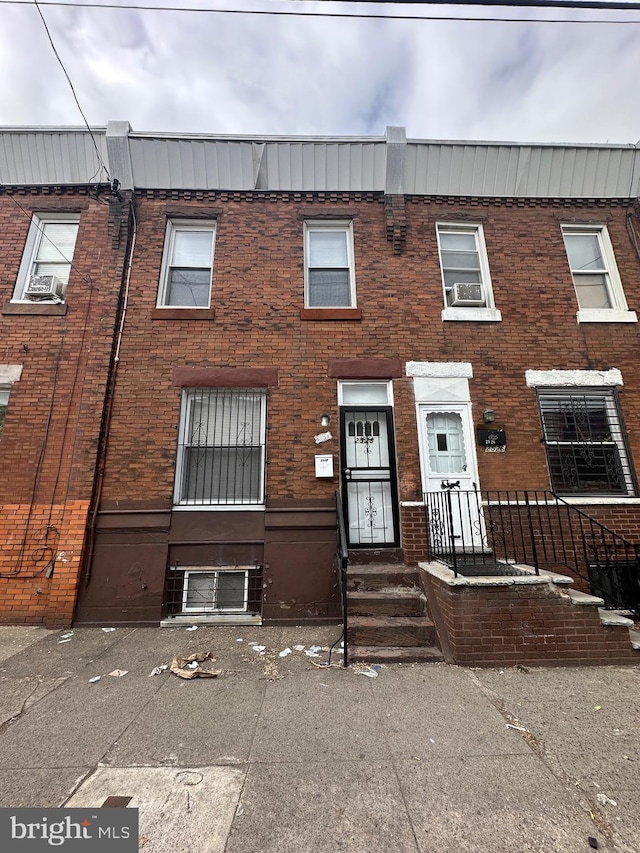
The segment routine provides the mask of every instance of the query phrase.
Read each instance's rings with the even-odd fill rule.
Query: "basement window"
[[[182,613],[245,613],[248,609],[249,570],[250,569],[190,570],[184,572],[182,606]]]

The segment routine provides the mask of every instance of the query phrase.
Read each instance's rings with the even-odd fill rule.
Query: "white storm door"
[[[432,494],[433,498],[430,502],[433,516],[439,516],[433,521],[448,535],[452,534],[456,549],[477,548],[482,544],[482,524],[475,457],[470,409],[467,405],[430,405],[419,405],[421,457],[425,491]],[[451,493],[451,506],[447,502],[447,492]]]

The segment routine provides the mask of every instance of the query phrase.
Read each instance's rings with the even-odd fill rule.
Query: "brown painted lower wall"
[[[291,503],[267,509],[265,521],[265,562],[263,608],[263,618],[266,623],[287,624],[333,622],[341,618],[341,610],[336,557],[335,511],[332,504],[327,506],[302,506]]]
[[[279,505],[260,511],[173,511],[166,507],[106,507],[99,513],[93,557],[90,568],[81,581],[75,624],[155,624],[177,610],[169,600],[176,597],[168,567],[193,566],[263,566],[261,614],[265,623],[279,624],[334,621],[340,618],[340,602],[335,559],[335,512],[332,505],[306,505],[302,502],[281,501]]]
[[[596,608],[591,606],[577,606],[553,584],[497,586],[451,586],[431,574],[428,583],[424,585],[432,605],[438,608],[455,663],[474,666],[507,666],[521,663],[538,666],[553,665],[594,665],[640,663],[640,654],[631,647],[628,629],[621,627],[603,627]]]

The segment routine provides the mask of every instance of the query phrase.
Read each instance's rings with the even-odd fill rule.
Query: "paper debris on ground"
[[[198,626],[194,625],[193,625],[189,627],[184,630],[191,632],[197,630],[198,630]]]
[[[529,730],[524,727],[511,724],[507,723],[505,728],[513,729],[520,732],[525,733],[530,733]]]
[[[288,648],[286,648],[279,652],[279,657],[283,658],[287,656],[292,653],[292,652],[291,648],[286,647]]]
[[[617,806],[617,801],[613,800],[603,793],[598,793],[596,796],[598,803],[602,805],[608,805]]]
[[[171,671],[180,677],[186,679],[191,679],[197,677],[216,677],[222,674],[222,670],[214,668],[213,665],[216,659],[210,651],[203,653],[196,653],[186,657],[179,655],[174,657],[170,667]]]
[[[298,644],[293,647],[295,651],[302,652],[300,651],[304,651],[305,647],[305,646],[301,644]]]
[[[322,647],[315,645],[311,645],[305,652],[306,655],[310,657],[319,657],[319,653]]]
[[[89,683],[95,683],[101,679],[101,676],[99,675],[89,679]]]
[[[357,674],[363,675],[370,678],[378,678],[378,671],[371,667],[355,670],[356,675]]]
[[[103,627],[101,630],[106,633],[113,632],[116,630],[115,627]]]
[[[117,669],[116,669],[109,673],[107,673],[111,676],[116,677],[121,677],[125,676],[128,672],[127,670]]]
[[[74,636],[74,631],[70,631],[68,632],[63,633],[65,634],[61,634],[58,640],[58,644],[69,642]]]
[[[168,665],[164,664],[160,665],[153,668],[149,676],[149,677],[156,676],[161,674],[168,669]]]
[[[260,654],[264,654],[267,646],[255,644],[251,644],[252,648],[254,651],[259,653]]]

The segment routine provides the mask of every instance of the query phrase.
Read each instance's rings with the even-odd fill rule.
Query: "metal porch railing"
[[[587,582],[593,594],[603,598],[607,608],[631,610],[640,616],[640,548],[557,495],[547,491],[461,491],[455,487],[423,494],[430,558],[445,563],[458,575],[509,575],[525,573],[524,565],[538,574],[541,568],[561,572],[566,570]]]
[[[343,666],[348,667],[348,633],[347,610],[347,569],[349,561],[345,522],[341,497],[339,491],[335,491],[336,519],[336,549],[343,621],[342,634],[331,647],[329,651],[329,666],[331,662],[331,657],[334,647],[342,640],[343,642]]]

